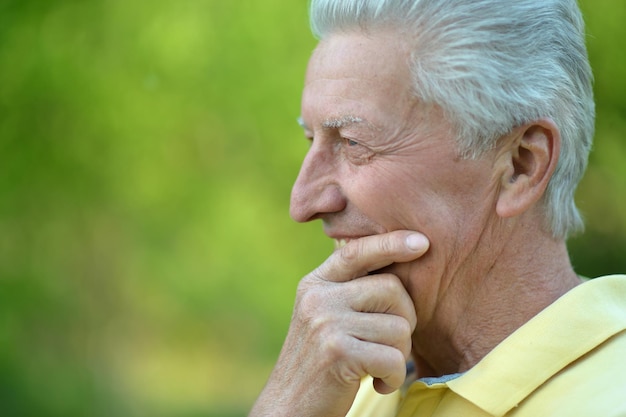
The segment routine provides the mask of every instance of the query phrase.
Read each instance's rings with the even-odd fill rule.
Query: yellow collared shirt
[[[385,396],[377,394],[372,388],[371,377],[364,381],[348,417],[543,417],[626,417],[626,275],[614,275],[591,280],[571,290],[507,338],[468,372],[447,378],[418,380],[412,384],[404,395],[397,393]]]

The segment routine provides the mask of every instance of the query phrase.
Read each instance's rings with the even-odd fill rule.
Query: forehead
[[[340,119],[349,115],[369,120],[376,115],[383,116],[389,113],[402,114],[409,103],[415,100],[412,92],[409,59],[410,54],[406,44],[401,38],[390,33],[381,33],[368,35],[358,32],[333,34],[320,42],[309,62],[303,95],[303,118],[308,122],[312,113],[325,113],[317,123],[322,124],[323,120]]]
[[[344,70],[351,72],[351,67],[357,65],[364,75],[377,76],[391,74],[397,75],[398,70],[402,70],[399,65],[408,69],[408,64],[409,51],[408,46],[402,37],[392,31],[384,31],[372,33],[366,33],[358,31],[335,33],[320,41],[315,50],[309,63],[309,71],[321,71],[329,68],[328,64],[340,73]]]

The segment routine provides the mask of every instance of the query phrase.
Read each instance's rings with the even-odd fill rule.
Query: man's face
[[[449,127],[438,108],[428,108],[415,99],[411,85],[411,75],[408,64],[410,53],[403,42],[389,34],[364,35],[358,32],[330,36],[319,44],[309,63],[302,101],[302,123],[311,145],[293,189],[291,201],[291,217],[300,222],[321,219],[327,236],[340,241],[401,229],[415,230],[426,235],[432,244],[426,256],[410,264],[394,265],[393,270],[403,281],[416,304],[433,304],[442,295],[458,273],[477,262],[475,250],[488,223],[492,220],[498,181],[493,173],[493,152],[478,160],[467,160],[459,158]]]

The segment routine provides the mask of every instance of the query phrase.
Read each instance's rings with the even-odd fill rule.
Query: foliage
[[[331,247],[317,224],[295,225],[288,217],[289,190],[307,146],[296,122],[304,68],[314,42],[308,30],[305,3],[268,0],[151,0],[5,0],[0,2],[0,402],[4,416],[243,416],[265,381],[285,335],[297,280],[324,259]],[[624,164],[626,121],[626,58],[618,41],[626,36],[622,23],[626,15],[621,0],[582,3],[588,21],[590,53],[597,80],[598,122],[595,152],[577,198],[588,218],[588,235],[572,241],[572,256],[581,273],[592,275],[626,270],[623,252],[626,241],[626,169]]]

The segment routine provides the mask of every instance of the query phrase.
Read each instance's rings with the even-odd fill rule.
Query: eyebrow
[[[362,118],[350,115],[346,115],[339,118],[335,118],[327,119],[322,123],[322,127],[328,129],[336,129],[344,127],[350,125],[364,122]]]
[[[336,118],[331,118],[327,119],[322,122],[322,127],[326,129],[338,129],[350,125],[354,124],[363,123],[364,121],[362,118],[351,115],[346,115]],[[303,129],[308,130],[308,126],[304,122],[301,116],[297,120],[298,123]]]

